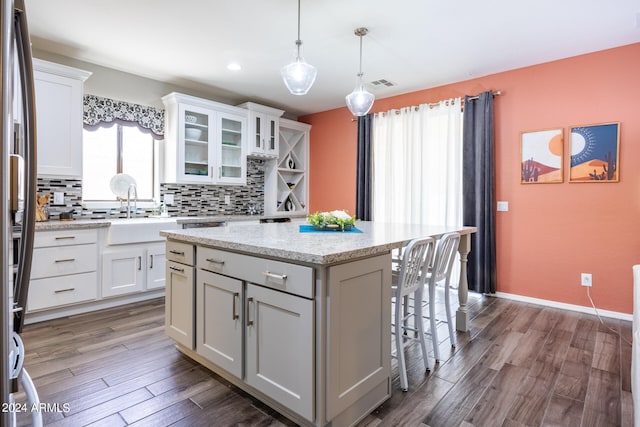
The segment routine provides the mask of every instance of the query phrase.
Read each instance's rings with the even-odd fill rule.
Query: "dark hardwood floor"
[[[445,324],[440,330],[442,361],[437,365],[430,359],[431,372],[425,374],[418,346],[408,347],[409,392],[401,393],[395,359],[393,363],[393,396],[358,425],[363,426],[633,426],[630,378],[631,346],[606,327],[594,316],[476,295],[470,297],[470,332],[458,334],[458,347],[451,349]],[[163,299],[25,326],[23,334],[26,350],[25,366],[35,382],[42,402],[50,405],[59,404],[59,411],[44,412],[45,425],[52,426],[243,426],[273,426],[294,424],[206,369],[180,354],[164,333],[164,303]],[[631,322],[605,319],[605,324],[631,342]],[[26,413],[19,413],[19,426],[31,425]],[[18,401],[24,402],[24,395],[17,394]]]

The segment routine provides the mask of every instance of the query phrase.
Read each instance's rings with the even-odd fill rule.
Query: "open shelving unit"
[[[286,119],[280,119],[279,128],[279,157],[268,166],[265,181],[265,214],[290,213],[301,213],[306,214],[308,210],[308,182],[309,150],[309,137],[310,125]]]

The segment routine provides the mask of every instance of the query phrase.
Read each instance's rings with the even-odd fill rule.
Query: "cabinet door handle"
[[[253,320],[251,320],[251,308],[253,304],[253,297],[251,297],[247,299],[247,314],[246,312],[247,320],[247,326],[253,326]]]
[[[285,274],[280,275],[278,274],[272,273],[268,271],[266,271],[262,273],[262,274],[267,277],[283,281],[283,282],[287,279],[287,275]]]
[[[140,272],[142,265],[142,258],[143,257],[139,256],[137,258],[137,268]]]
[[[237,314],[236,309],[236,300],[239,299],[239,294],[238,292],[234,292],[232,298],[232,319],[235,320],[239,318],[239,314]]]
[[[169,252],[172,254],[183,256],[185,255],[184,251],[170,250]]]
[[[75,239],[75,236],[59,236],[54,238],[56,239],[54,240],[60,240]]]
[[[218,264],[222,266],[223,264],[224,266],[225,262],[224,260],[218,260],[211,258],[207,258],[206,261],[212,263]]]
[[[184,269],[173,266],[170,266],[169,268],[174,271],[176,271],[180,273],[183,273],[184,275]]]
[[[149,268],[152,269],[153,267],[153,255],[151,255],[153,254],[149,255]]]
[[[73,287],[69,288],[68,288],[56,290],[53,292],[57,294],[60,293],[61,293],[73,291],[76,289]]]
[[[219,174],[218,178],[221,178],[222,176],[222,168],[223,167],[219,166]]]
[[[72,262],[75,261],[75,258],[70,258],[68,259],[63,259],[55,260],[55,263]]]

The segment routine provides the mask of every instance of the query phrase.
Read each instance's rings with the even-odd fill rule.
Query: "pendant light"
[[[354,116],[364,116],[369,112],[375,100],[375,96],[366,90],[362,79],[363,75],[362,68],[362,37],[368,33],[368,29],[363,27],[354,29],[354,34],[360,38],[360,67],[357,76],[356,86],[353,92],[346,96],[346,102],[349,109]]]
[[[309,91],[315,80],[317,72],[316,68],[305,61],[302,56],[302,41],[300,38],[300,0],[298,0],[298,36],[296,42],[296,56],[295,61],[281,68],[281,74],[285,84],[292,95],[305,95]]]

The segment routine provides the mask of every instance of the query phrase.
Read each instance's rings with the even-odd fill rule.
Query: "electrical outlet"
[[[165,194],[163,199],[166,206],[167,205],[173,205],[174,203],[174,195],[172,194]]]
[[[225,195],[224,198],[225,204],[228,205],[231,203],[230,196],[231,195]]]
[[[64,203],[64,192],[54,192],[54,197],[53,204],[56,205],[63,205]]]
[[[509,209],[509,205],[508,201],[498,201],[497,204],[497,211],[508,211]]]
[[[590,287],[592,286],[592,274],[588,273],[581,273],[581,286]]]

